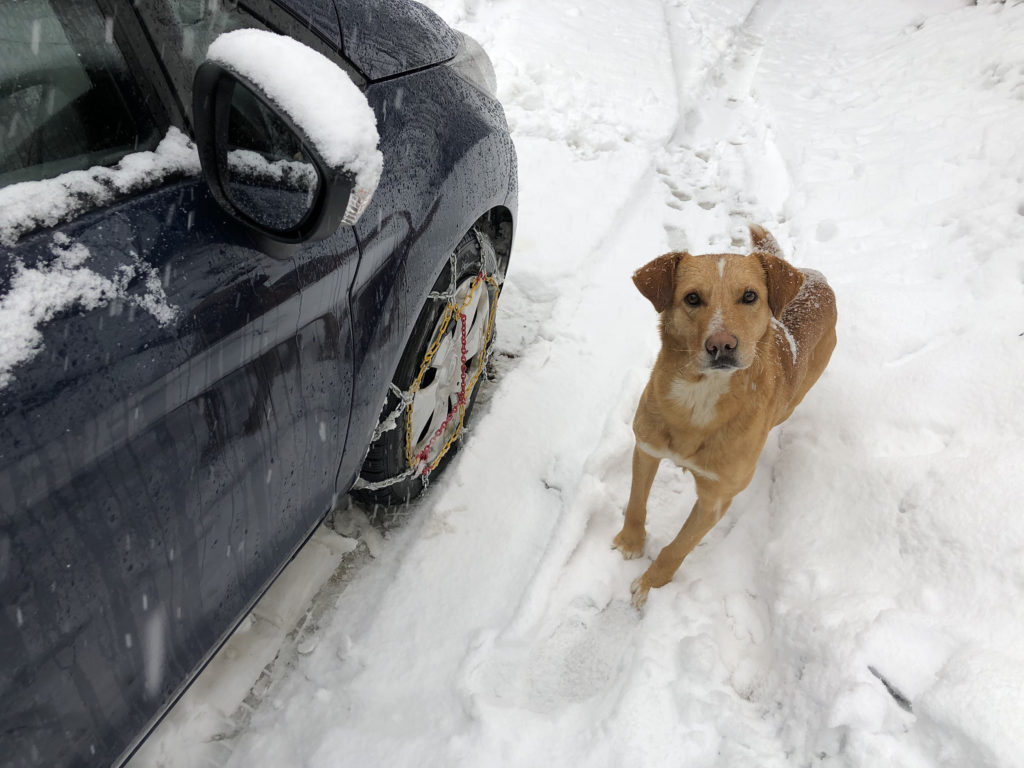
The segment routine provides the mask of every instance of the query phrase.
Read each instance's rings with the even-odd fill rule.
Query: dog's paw
[[[642,537],[638,542],[633,538],[626,535],[622,530],[614,539],[612,543],[612,547],[620,552],[625,560],[630,560],[642,557],[644,553],[644,540]]]
[[[650,587],[644,585],[643,580],[643,575],[634,580],[631,585],[631,603],[635,609],[639,611],[643,608],[647,601]]]

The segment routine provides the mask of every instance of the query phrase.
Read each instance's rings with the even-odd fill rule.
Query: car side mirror
[[[368,206],[380,178],[382,163],[375,117],[363,94],[341,69],[323,55],[290,38],[261,30],[243,29],[221,35],[210,47],[207,59],[196,71],[193,93],[194,128],[203,173],[216,200],[228,214],[273,243],[291,244],[327,238],[343,225],[354,225]]]

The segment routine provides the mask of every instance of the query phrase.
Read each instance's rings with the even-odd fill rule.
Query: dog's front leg
[[[613,540],[613,546],[620,551],[625,559],[634,559],[643,556],[646,535],[645,526],[647,500],[661,459],[650,456],[635,445],[633,453],[631,490],[625,513],[625,521],[623,527]]]
[[[698,481],[698,500],[694,505],[689,516],[674,540],[664,547],[646,572],[631,584],[632,604],[639,609],[646,603],[649,590],[663,586],[671,580],[685,558],[721,518],[729,507],[732,497],[721,495],[720,489],[711,484],[704,484]]]

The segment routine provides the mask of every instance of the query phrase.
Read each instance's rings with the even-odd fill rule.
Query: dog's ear
[[[658,313],[663,312],[671,306],[673,295],[675,271],[679,261],[685,254],[673,252],[658,257],[636,271],[632,278],[634,283],[640,292],[651,302]]]
[[[797,295],[804,283],[804,275],[796,268],[775,254],[758,252],[756,254],[765,272],[768,291],[768,302],[774,316],[780,319],[784,309]]]
[[[755,224],[749,224],[753,250],[784,258],[781,248],[771,233],[759,225]]]

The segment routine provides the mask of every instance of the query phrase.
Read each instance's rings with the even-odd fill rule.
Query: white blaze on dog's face
[[[779,316],[783,307],[792,300],[804,280],[799,271],[774,255],[756,252],[748,256],[733,254],[693,255],[684,252],[663,255],[634,273],[634,283],[661,314],[663,343],[671,350],[685,354],[687,359],[682,374],[695,377],[715,372],[728,373],[749,367],[754,361],[759,341],[768,331],[773,315]]]

